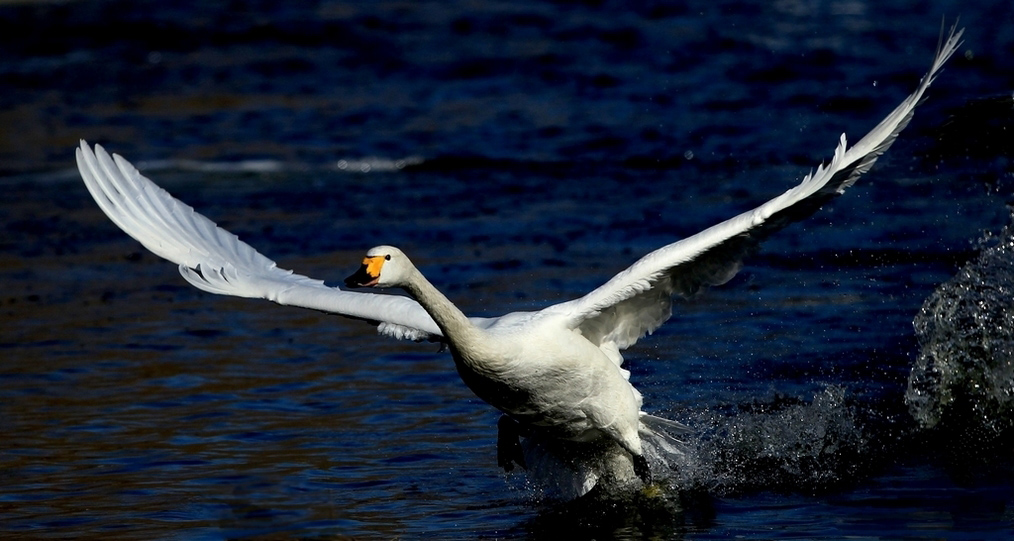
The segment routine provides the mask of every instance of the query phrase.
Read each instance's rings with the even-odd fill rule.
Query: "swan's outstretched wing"
[[[704,286],[723,284],[734,276],[740,267],[742,258],[768,235],[790,223],[810,215],[828,200],[840,194],[870,168],[879,156],[884,153],[911,119],[915,108],[938,71],[959,46],[962,32],[952,27],[946,41],[939,47],[931,68],[911,95],[855,145],[849,148],[843,133],[831,162],[805,177],[799,185],[758,207],[687,238],[654,251],[585,296],[547,309],[567,317],[571,326],[596,343],[623,349],[654,330],[670,317],[673,294],[689,295]]]
[[[195,287],[212,293],[270,300],[280,304],[308,308],[376,323],[380,332],[399,338],[440,340],[442,335],[431,318],[417,302],[407,297],[341,290],[310,278],[277,267],[276,263],[156,185],[120,156],[111,156],[98,144],[93,151],[83,140],[76,154],[79,170],[88,189],[100,207],[114,223],[156,255],[178,264],[182,276]]]

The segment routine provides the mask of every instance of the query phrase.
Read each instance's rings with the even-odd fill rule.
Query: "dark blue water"
[[[1014,115],[1014,8],[1009,3],[903,2],[643,3],[373,2],[78,2],[0,6],[0,188],[0,531],[6,536],[136,538],[168,537],[589,538],[1003,538],[1014,529],[1011,307],[1014,303],[1009,245]],[[859,184],[813,217],[772,237],[731,283],[676,306],[673,320],[624,355],[649,411],[692,424],[691,450],[660,496],[560,503],[548,501],[520,475],[497,471],[494,410],[471,395],[437,347],[386,340],[361,323],[256,301],[217,297],[190,288],[171,266],[145,251],[101,215],[73,170],[73,148],[81,137],[124,155],[170,191],[288,268],[336,283],[355,267],[364,249],[383,242],[398,245],[467,313],[480,316],[537,307],[584,294],[644,253],[774,197],[830,156],[842,130],[855,141],[911,91],[933,57],[941,19],[959,16],[967,38],[898,142]]]

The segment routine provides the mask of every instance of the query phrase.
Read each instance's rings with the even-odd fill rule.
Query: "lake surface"
[[[641,538],[1003,539],[1014,531],[1014,234],[1008,229],[1014,180],[1009,134],[1014,127],[1014,6],[1009,3],[905,2],[819,2],[556,3],[518,2],[117,2],[17,3],[0,6],[0,392],[0,531],[5,537],[196,538]],[[942,20],[960,15],[966,38],[895,145],[855,187],[810,218],[772,236],[731,282],[676,305],[672,320],[624,354],[647,411],[691,424],[690,452],[653,497],[637,494],[564,503],[549,500],[520,473],[501,473],[495,459],[497,413],[470,393],[438,347],[380,338],[369,325],[319,313],[200,292],[109,222],[88,195],[74,168],[73,149],[81,137],[124,155],[163,187],[286,267],[338,285],[373,244],[397,244],[470,316],[537,308],[584,294],[649,251],[751,208],[789,188],[831,155],[841,131],[855,142],[912,91],[932,59]]]

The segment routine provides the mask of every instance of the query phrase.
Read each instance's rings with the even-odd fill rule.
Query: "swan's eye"
[[[391,260],[391,255],[389,254],[385,256],[385,260],[387,260],[387,261]]]

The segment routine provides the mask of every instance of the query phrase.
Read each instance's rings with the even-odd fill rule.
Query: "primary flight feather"
[[[178,264],[181,275],[194,286],[212,293],[270,300],[280,304],[307,308],[372,322],[384,334],[399,338],[440,341],[447,344],[461,378],[477,395],[506,414],[500,430],[509,440],[523,435],[534,444],[520,449],[509,441],[501,450],[500,465],[529,462],[540,441],[610,442],[626,460],[626,471],[647,482],[652,477],[641,440],[647,437],[674,442],[662,432],[680,432],[685,426],[641,413],[641,394],[629,383],[620,352],[665,322],[671,316],[673,295],[688,296],[703,287],[724,284],[738,272],[742,258],[766,236],[792,222],[805,217],[853,184],[896,139],[939,70],[959,46],[962,32],[953,27],[915,91],[870,132],[850,148],[843,134],[830,162],[805,177],[800,184],[756,208],[650,253],[585,296],[532,312],[518,312],[491,318],[467,317],[418,271],[401,249],[382,245],[368,251],[360,271],[345,281],[350,287],[400,287],[413,298],[340,289],[278,267],[274,262],[154,184],[126,160],[82,141],[77,151],[77,164],[86,186],[102,210],[120,228],[157,255]],[[623,472],[586,471],[581,474],[573,495],[587,492],[604,474],[623,478]]]

